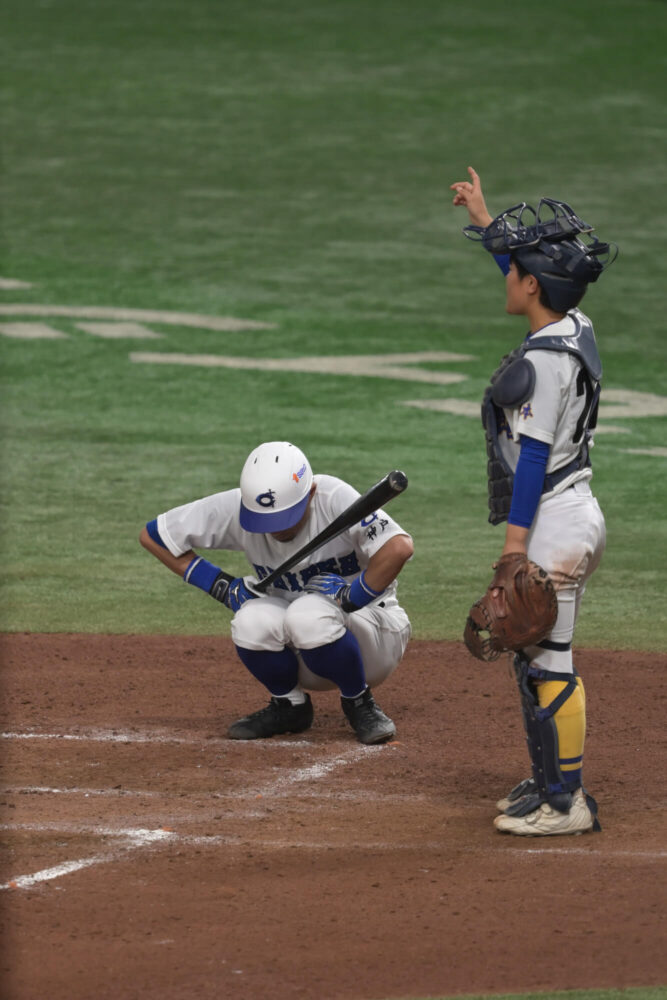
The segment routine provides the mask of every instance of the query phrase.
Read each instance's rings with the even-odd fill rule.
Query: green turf
[[[572,990],[549,992],[512,994],[474,995],[457,996],[457,1000],[663,1000],[667,995],[667,987],[639,987],[637,988],[602,990]],[[453,1000],[453,998],[440,997],[431,1000]],[[403,1000],[415,1000],[415,998],[403,998]]]
[[[74,317],[36,318],[69,335],[69,339],[24,341],[2,337],[2,552],[5,582],[1,626],[8,631],[227,632],[228,613],[160,568],[136,543],[142,523],[168,507],[236,484],[245,455],[261,440],[286,437],[306,450],[316,470],[337,473],[363,489],[393,467],[406,470],[411,486],[392,511],[416,539],[416,555],[401,579],[401,595],[419,637],[459,638],[467,607],[484,586],[503,534],[487,525],[482,433],[476,420],[402,406],[401,401],[451,397],[477,402],[499,357],[522,338],[522,323],[503,315],[503,283],[484,253],[461,237],[464,215],[452,208],[448,187],[472,162],[483,177],[491,210],[547,194],[565,199],[622,248],[620,258],[587,297],[605,363],[605,387],[666,396],[662,262],[666,172],[664,90],[666,5],[652,0],[611,0],[604,7],[565,0],[557,10],[520,0],[508,11],[491,0],[468,6],[434,0],[389,4],[371,0],[257,2],[114,0],[27,3],[9,0],[4,28],[2,275],[32,283],[29,289],[0,291],[0,302],[168,310],[259,320],[274,328],[237,334],[149,322],[162,341],[103,340],[81,330]],[[594,454],[595,487],[608,519],[609,546],[583,607],[576,640],[585,645],[662,648],[666,612],[660,551],[665,552],[665,459],[623,450],[665,448],[667,419],[662,415],[609,419],[626,433],[599,435]],[[428,368],[461,371],[468,380],[452,386],[367,377],[132,364],[128,355],[138,349],[262,358],[447,350],[475,355],[472,361]],[[224,568],[239,571],[243,564],[230,556]],[[32,318],[0,315],[1,323]]]

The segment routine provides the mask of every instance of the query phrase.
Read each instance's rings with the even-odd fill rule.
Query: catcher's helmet
[[[565,312],[577,305],[588,284],[596,281],[604,269],[612,263],[618,252],[616,245],[602,242],[592,235],[593,227],[578,217],[567,203],[542,197],[536,210],[523,202],[500,214],[486,227],[470,225],[462,230],[468,238],[481,241],[486,250],[494,254],[510,254],[524,269],[538,280],[555,312]]]
[[[250,532],[260,533],[279,532],[293,527],[302,517],[308,502],[313,476],[309,462],[301,450],[288,442],[267,442],[255,448],[246,461],[241,474],[240,484],[241,492],[240,521],[242,528]]]

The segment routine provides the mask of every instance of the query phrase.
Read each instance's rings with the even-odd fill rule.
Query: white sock
[[[289,698],[292,705],[299,705],[305,703],[306,699],[304,691],[297,685],[288,693],[279,697]]]

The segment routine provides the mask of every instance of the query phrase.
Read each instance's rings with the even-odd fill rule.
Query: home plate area
[[[3,636],[2,815],[3,978],[11,998],[202,997],[346,1000],[661,984],[667,973],[659,919],[665,889],[664,808],[639,773],[664,773],[664,748],[645,734],[659,731],[667,656],[582,650],[577,663],[587,685],[590,712],[586,782],[598,800],[603,833],[561,838],[510,838],[493,831],[494,801],[526,773],[526,758],[514,682],[507,664],[481,667],[459,643],[411,642],[403,664],[375,696],[397,725],[397,739],[377,748],[357,744],[334,691],[314,695],[315,722],[307,733],[259,741],[231,741],[224,736],[230,722],[264,704],[263,690],[242,670],[227,638],[18,634]],[[540,962],[526,961],[526,941]]]

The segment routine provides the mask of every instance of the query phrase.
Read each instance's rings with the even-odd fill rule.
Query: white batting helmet
[[[240,522],[243,529],[250,532],[263,533],[283,531],[294,526],[302,517],[307,505],[313,478],[311,467],[305,455],[300,449],[288,442],[268,442],[260,445],[250,454],[243,468],[240,481],[241,495]]]

